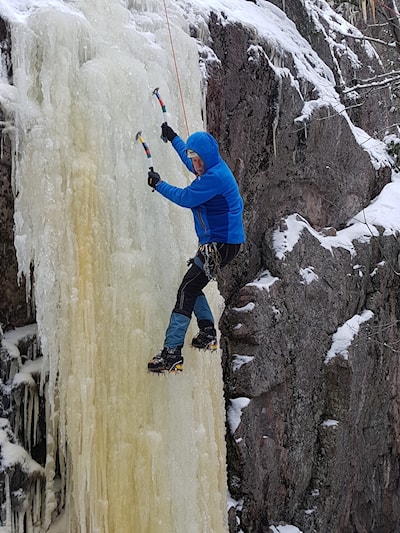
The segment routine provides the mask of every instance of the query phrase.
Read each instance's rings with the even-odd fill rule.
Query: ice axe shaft
[[[149,167],[153,172],[152,160],[152,156],[149,147],[145,141],[142,135],[142,131],[139,131],[136,135],[136,140],[140,142],[142,145],[144,149],[148,159],[151,166]]]
[[[154,168],[152,164],[152,156],[149,147],[145,141],[142,135],[142,131],[139,131],[136,135],[135,137],[137,141],[139,141],[142,145],[145,151],[148,160],[150,164],[149,169],[152,173],[154,170]],[[154,192],[154,188],[153,191],[151,192]]]
[[[153,95],[155,95],[161,107],[163,113],[164,121],[166,124],[167,122],[167,112],[166,107],[159,93],[159,87],[156,87],[153,91]],[[168,138],[161,134],[161,139],[166,143],[168,142]]]

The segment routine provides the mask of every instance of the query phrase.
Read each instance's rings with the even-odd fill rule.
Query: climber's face
[[[193,166],[196,173],[196,174],[200,176],[204,174],[204,163],[202,159],[198,156],[196,156],[191,158],[192,160]]]

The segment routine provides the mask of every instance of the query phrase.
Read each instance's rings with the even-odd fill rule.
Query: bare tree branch
[[[396,41],[394,41],[389,43],[383,40],[371,37],[363,36],[357,36],[350,34],[345,33],[341,33],[342,36],[348,38],[355,39],[353,40],[369,41],[381,44],[388,47],[394,48],[400,44]]]
[[[356,85],[347,88],[343,90],[343,94],[347,94],[354,91],[375,88],[379,88],[388,87],[392,84],[396,82],[400,81],[400,72],[398,75],[391,77],[386,77],[380,80],[377,78],[381,76],[377,76],[376,80],[371,79],[371,81],[365,80],[365,83],[359,83]]]

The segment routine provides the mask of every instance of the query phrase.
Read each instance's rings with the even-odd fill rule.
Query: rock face
[[[219,61],[208,65],[207,120],[208,130],[219,139],[222,154],[235,171],[245,202],[246,245],[219,285],[227,305],[221,321],[226,404],[229,422],[235,409],[243,408],[239,426],[227,423],[228,473],[229,493],[237,503],[229,509],[229,533],[268,533],[271,525],[289,522],[305,532],[350,533],[354,532],[389,533],[400,531],[400,449],[399,366],[400,276],[400,243],[397,236],[381,233],[353,243],[353,249],[329,246],[330,239],[375,198],[392,177],[389,166],[374,167],[367,152],[357,142],[345,116],[328,106],[320,107],[305,120],[299,122],[305,100],[312,100],[314,87],[303,79],[297,89],[289,77],[277,77],[275,65],[284,66],[295,76],[292,58],[281,56],[268,42],[244,26],[222,23],[222,14],[212,14],[209,24],[209,44]],[[361,90],[351,98],[345,87],[382,73],[395,59],[396,50],[375,44],[382,61],[368,55],[362,39],[347,39],[347,45],[361,62],[356,69],[342,49],[342,34],[327,40],[330,24],[321,16],[313,21],[300,0],[280,1],[271,2],[284,11],[318,55],[332,70],[340,96],[352,123],[377,140],[394,131],[398,116],[392,92],[385,86],[378,91]],[[12,244],[12,196],[10,182],[10,143],[5,136],[0,170],[2,263],[0,323],[19,325],[31,322],[26,310],[24,289],[16,286],[15,253]],[[285,254],[277,255],[274,241],[287,239],[289,223],[301,229],[300,239]],[[358,7],[348,3],[330,2],[360,26],[364,24]],[[339,351],[332,350],[342,327],[350,331],[351,342]],[[373,38],[394,39],[391,27],[375,25]],[[384,13],[376,12],[380,22],[385,23]]]
[[[0,270],[1,274],[0,287],[1,292],[0,305],[0,325],[5,329],[20,326],[33,321],[29,314],[29,310],[26,303],[25,286],[22,279],[20,286],[17,282],[17,264],[14,246],[13,221],[13,213],[14,203],[11,182],[11,168],[12,134],[11,122],[7,122],[8,118],[4,110],[0,108],[1,136],[0,181]],[[3,61],[8,67],[8,75],[12,76],[10,53],[10,42],[6,24],[0,18],[0,47]]]
[[[223,154],[236,171],[246,205],[247,242],[243,253],[220,286],[228,304],[220,324],[224,340],[225,395],[228,415],[240,398],[248,398],[236,431],[227,430],[230,495],[239,503],[230,509],[230,532],[268,532],[271,524],[290,523],[307,532],[390,532],[400,530],[399,489],[399,417],[398,380],[399,262],[400,244],[396,236],[378,236],[356,245],[353,254],[342,248],[329,250],[321,246],[321,239],[345,227],[347,221],[369,204],[390,179],[390,168],[375,169],[367,152],[357,143],[346,119],[329,107],[319,109],[306,124],[294,120],[301,115],[304,102],[288,78],[279,79],[271,66],[269,44],[259,39],[256,44],[265,51],[249,62],[249,50],[257,38],[242,26],[222,25],[216,15],[210,22],[211,45],[220,63],[212,69],[208,89],[207,119],[210,131],[221,141]],[[360,41],[347,42],[364,66],[355,72],[345,58],[328,47],[322,29],[311,31],[312,23],[301,2],[286,2],[287,13],[320,57],[333,69],[343,104],[349,105],[344,86],[383,72],[376,58],[371,60]],[[391,130],[393,107],[390,91],[385,87],[378,95],[361,93],[348,111],[352,123],[379,139]],[[279,259],[273,251],[273,239],[286,231],[285,217],[298,212],[298,222],[308,221],[294,250]],[[336,331],[354,317],[372,317],[361,323],[348,350],[331,359],[327,358]],[[248,284],[265,270],[278,279],[271,284]],[[302,88],[305,100],[311,97],[312,86]],[[360,14],[353,10],[361,25]]]

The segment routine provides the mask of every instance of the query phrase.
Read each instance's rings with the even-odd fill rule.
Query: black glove
[[[160,175],[152,170],[151,169],[148,173],[148,185],[153,188],[153,191],[157,186],[158,184],[161,180]]]
[[[164,122],[161,127],[161,137],[166,143],[168,139],[171,143],[173,140],[177,135],[175,131],[166,123],[168,122]]]

